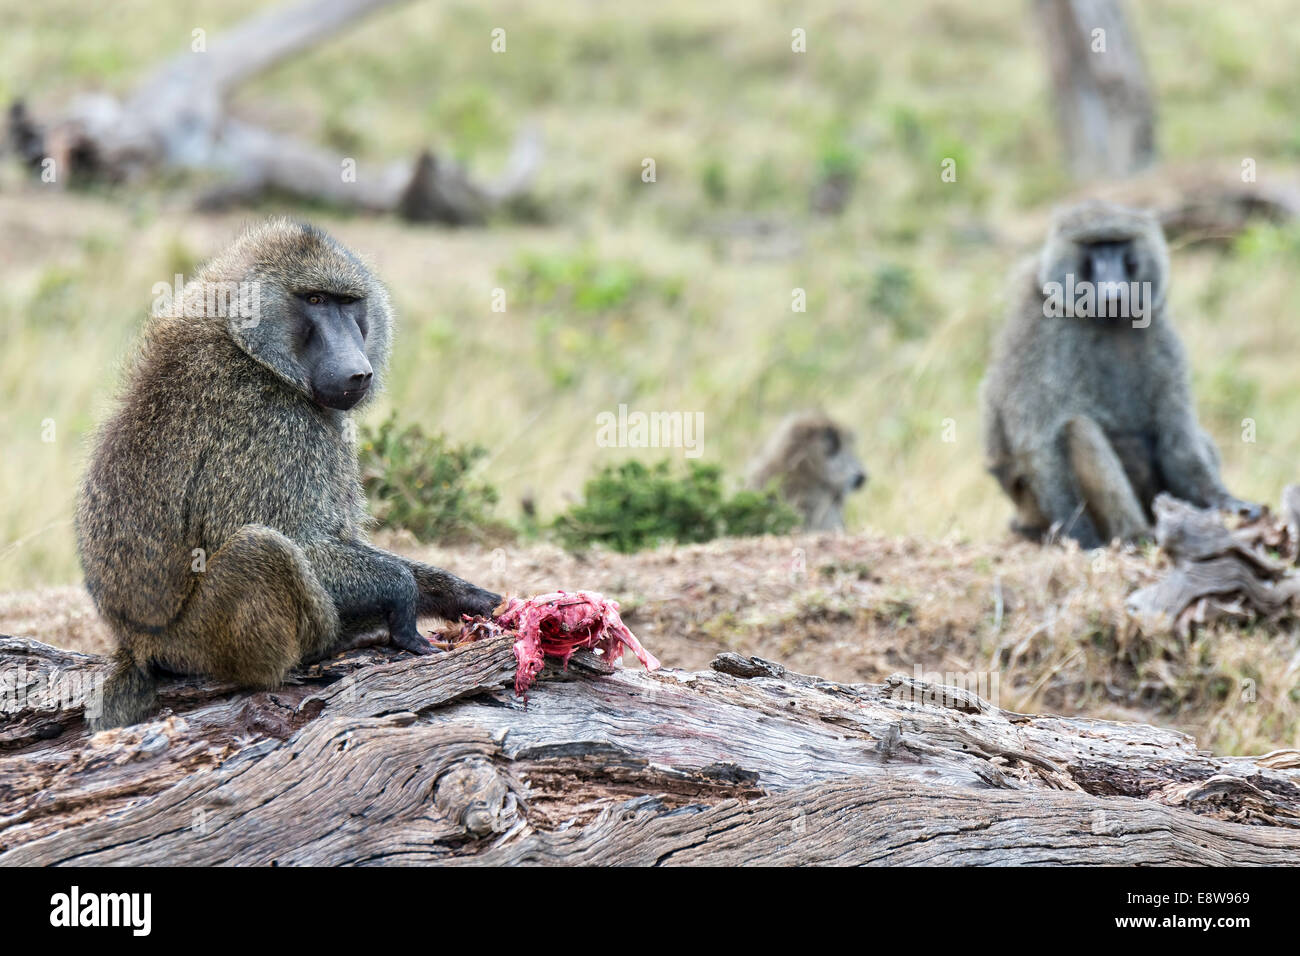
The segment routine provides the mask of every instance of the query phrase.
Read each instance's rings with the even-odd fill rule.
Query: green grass
[[[538,188],[548,223],[450,231],[312,210],[310,215],[370,257],[390,285],[402,321],[388,393],[370,420],[397,408],[403,420],[489,450],[476,473],[501,490],[505,517],[530,493],[544,520],[564,510],[595,471],[639,453],[596,444],[596,415],[618,407],[703,413],[703,459],[735,475],[788,410],[819,403],[856,430],[873,481],[849,503],[849,527],[940,537],[1000,538],[1009,510],[982,469],[975,392],[1000,314],[1004,275],[1039,233],[1048,207],[1068,186],[1049,107],[1044,62],[1023,5],[930,0],[908,5],[756,2],[737,10],[676,0],[647,5],[491,3],[415,3],[384,15],[241,89],[236,108],[262,121],[332,145],[367,163],[440,147],[490,176],[502,164],[517,124],[532,118],[546,131],[547,161]],[[189,214],[181,182],[111,193],[55,195],[3,168],[0,179],[0,588],[77,580],[70,517],[90,427],[106,413],[120,364],[149,305],[151,287],[219,249],[251,213],[202,218]],[[1300,235],[1261,227],[1226,253],[1176,251],[1172,301],[1192,359],[1201,416],[1221,445],[1228,483],[1239,495],[1274,502],[1300,462],[1300,394],[1291,353],[1300,280]],[[1132,5],[1159,100],[1161,149],[1171,161],[1215,162],[1230,173],[1249,155],[1266,177],[1300,162],[1295,90],[1300,88],[1300,23],[1283,0],[1231,4],[1156,0]],[[186,47],[196,26],[212,36],[259,5],[129,1],[107,4],[1,2],[0,102],[22,93],[41,115],[88,87],[125,92],[144,66]],[[842,216],[817,216],[808,204],[815,187],[833,174],[852,182]],[[506,28],[508,52],[490,53],[489,32]],[[790,52],[792,28],[807,30],[808,53]],[[807,313],[791,312],[792,289],[806,290]],[[1257,442],[1241,442],[1241,419],[1256,421]],[[956,160],[958,181],[941,182],[941,162]],[[644,158],[656,160],[657,182],[640,181]],[[496,287],[507,290],[507,311],[491,311]],[[944,420],[956,422],[955,442],[941,440]],[[56,440],[40,440],[51,418]]]

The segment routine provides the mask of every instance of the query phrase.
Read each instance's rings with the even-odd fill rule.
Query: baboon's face
[[[1139,303],[1159,307],[1164,299],[1167,269],[1167,250],[1160,226],[1152,217],[1142,212],[1104,203],[1085,203],[1068,211],[1059,218],[1044,250],[1039,276],[1042,285],[1053,281],[1066,288],[1092,284],[1096,304],[1095,315],[1130,319]],[[1135,298],[1140,288],[1142,299]]]
[[[272,220],[248,231],[205,268],[194,288],[196,296],[212,282],[238,283],[249,287],[247,302],[242,294],[238,302],[251,308],[223,309],[218,314],[234,344],[268,372],[319,408],[346,411],[364,403],[381,388],[389,352],[393,323],[387,292],[360,258],[316,228],[286,220]]]
[[[1157,276],[1147,244],[1139,236],[1119,239],[1090,240],[1086,238],[1071,242],[1072,266],[1076,283],[1091,283],[1095,287],[1098,304],[1107,307],[1098,309],[1098,314],[1131,318],[1117,307],[1122,299],[1137,283],[1148,283],[1147,288],[1154,289]]]
[[[296,359],[304,372],[314,401],[328,409],[350,410],[368,393],[373,377],[373,370],[365,352],[365,342],[368,331],[366,302],[364,298],[316,290],[310,290],[291,294],[289,308],[293,328]]]
[[[842,496],[847,494],[863,486],[868,478],[866,471],[853,450],[851,436],[845,435],[837,428],[828,426],[820,429],[816,439],[821,448],[824,464],[823,472],[828,483]]]

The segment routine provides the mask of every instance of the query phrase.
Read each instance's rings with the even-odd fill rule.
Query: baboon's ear
[[[293,346],[294,329],[284,313],[283,303],[277,308],[275,303],[263,302],[257,315],[247,318],[232,314],[227,319],[227,326],[230,336],[243,351],[281,380],[306,396],[311,397],[311,386],[308,374],[299,361]],[[275,295],[283,297],[284,293],[276,291]]]
[[[1152,284],[1152,305],[1158,309],[1164,304],[1168,290],[1170,267],[1168,246],[1164,234],[1163,228],[1155,217],[1151,216],[1151,225],[1146,233],[1138,237],[1137,244],[1141,261],[1140,271]]]
[[[366,299],[366,315],[369,328],[366,336],[364,350],[373,370],[374,376],[370,390],[359,405],[368,404],[374,395],[381,391],[385,382],[392,341],[394,320],[390,301],[386,288],[376,279],[372,279]]]

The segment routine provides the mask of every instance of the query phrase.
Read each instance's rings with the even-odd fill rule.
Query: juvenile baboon
[[[152,710],[157,671],[205,675],[256,688],[275,687],[298,662],[316,659],[365,631],[386,627],[394,644],[420,655],[431,651],[417,629],[417,615],[487,614],[500,598],[445,572],[368,545],[351,415],[378,389],[389,354],[392,321],[387,291],[353,253],[314,227],[275,219],[246,232],[183,289],[181,317],[151,316],[115,412],[98,433],[75,521],[87,588],[120,643],[97,727],[137,722]]]
[[[1196,421],[1185,354],[1166,308],[1169,265],[1165,238],[1155,218],[1145,212],[1091,200],[1058,213],[1041,253],[1014,273],[1009,314],[981,391],[987,465],[1017,508],[1012,528],[1035,539],[1055,530],[1090,548],[1112,540],[1137,540],[1150,534],[1153,498],[1163,490],[1196,505],[1255,513],[1259,510],[1229,495],[1220,480],[1218,451]]]
[[[848,494],[864,485],[868,476],[853,449],[854,435],[821,413],[807,412],[789,416],[777,428],[762,451],[751,464],[748,485],[752,488],[764,488],[774,483],[784,498],[803,518],[803,529],[813,531],[844,530],[843,503]]]

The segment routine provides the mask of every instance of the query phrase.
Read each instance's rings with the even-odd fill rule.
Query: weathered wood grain
[[[965,690],[942,688],[901,676],[877,685],[845,685],[791,672],[772,662],[723,654],[707,672],[617,670],[579,656],[566,674],[549,669],[524,702],[511,693],[514,660],[508,640],[487,641],[425,658],[402,657],[386,647],[355,651],[302,673],[280,692],[252,694],[198,680],[177,681],[165,689],[166,712],[152,723],[90,736],[81,717],[100,661],[23,641],[0,640],[0,676],[23,671],[24,693],[4,700],[3,738],[12,743],[0,756],[0,864],[372,865],[447,862],[478,864],[916,864],[1289,863],[1300,859],[1300,751],[1280,751],[1258,758],[1214,757],[1180,734],[1141,725],[1006,712]]]

